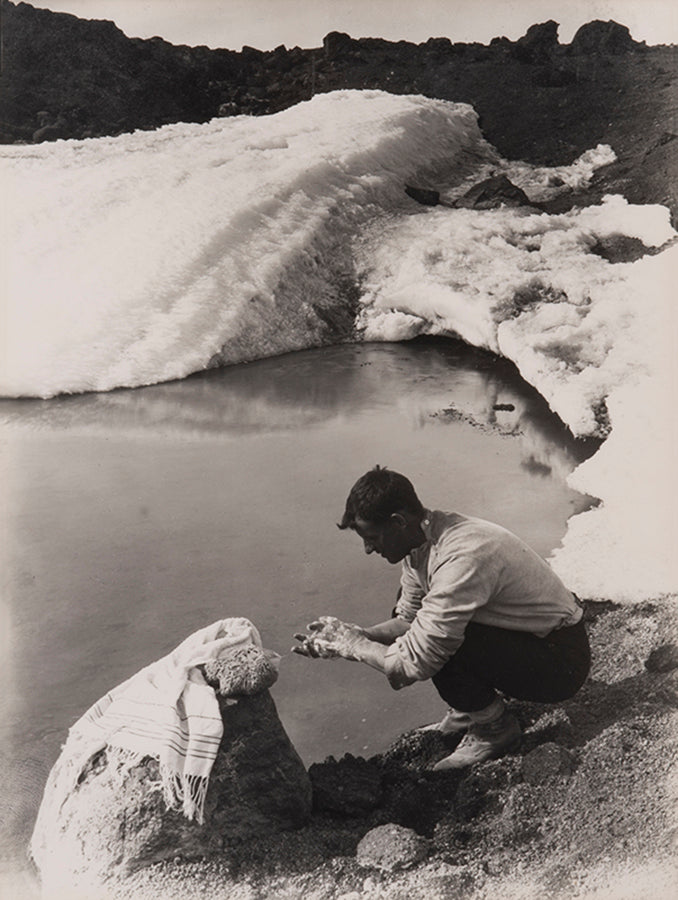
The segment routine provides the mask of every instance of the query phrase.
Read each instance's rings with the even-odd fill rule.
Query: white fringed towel
[[[261,639],[255,626],[247,618],[228,618],[217,622],[192,634],[171,653],[143,669],[100,699],[72,726],[60,756],[50,773],[31,842],[31,851],[34,858],[39,851],[47,822],[54,819],[91,757],[105,748],[129,768],[149,756],[158,760],[164,797],[169,807],[181,807],[185,816],[202,823],[204,804],[210,773],[220,744],[223,728],[217,697],[196,666],[220,657],[229,651],[253,645],[263,650]]]

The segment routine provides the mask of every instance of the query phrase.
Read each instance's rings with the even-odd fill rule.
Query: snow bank
[[[609,355],[625,355],[635,362],[634,371],[611,386],[607,401],[612,432],[598,452],[573,472],[568,480],[574,488],[602,498],[602,506],[572,518],[561,548],[553,554],[552,566],[576,591],[590,597],[611,598],[620,601],[635,601],[678,592],[678,564],[675,557],[678,544],[678,516],[675,503],[677,483],[675,463],[678,440],[678,427],[672,401],[678,384],[678,364],[675,348],[675,336],[678,332],[678,314],[675,303],[675,278],[678,271],[678,245],[656,257],[650,257],[633,264],[627,285],[638,308],[630,326]]]
[[[345,91],[324,95],[273,116],[216,120],[206,125],[181,125],[110,139],[0,148],[0,175],[8,187],[0,246],[3,269],[5,350],[0,389],[7,396],[37,396],[147,384],[181,377],[216,364],[237,362],[346,339],[401,340],[420,334],[452,334],[512,359],[576,435],[610,434],[600,453],[573,473],[572,485],[602,499],[602,506],[575,518],[552,564],[581,595],[633,600],[678,589],[678,574],[670,552],[676,544],[676,520],[666,501],[676,434],[669,400],[677,382],[671,339],[676,325],[671,296],[676,250],[628,263],[610,263],[597,252],[608,238],[634,238],[658,249],[674,237],[666,208],[633,206],[614,196],[597,206],[550,217],[531,208],[484,211],[419,206],[404,194],[404,184],[435,187],[449,200],[491,172],[504,172],[536,202],[566,187],[584,187],[596,168],[615,158],[612,149],[599,145],[568,166],[550,170],[502,160],[480,135],[474,111],[464,104],[371,92]]]
[[[495,159],[479,164],[471,175],[441,192],[445,201],[454,201],[480,180],[495,175],[504,175],[515,185],[525,191],[533,202],[547,201],[562,192],[564,188],[571,190],[585,189],[596,170],[616,160],[616,155],[610,146],[599,144],[598,146],[586,151],[570,165],[550,167],[532,165],[519,160],[511,160]]]
[[[632,263],[611,263],[591,250],[607,238],[624,235],[656,248],[675,237],[665,207],[633,207],[620,197],[607,197],[602,205],[555,216],[508,209],[481,211],[437,209],[423,216],[393,222],[379,234],[367,234],[361,249],[366,287],[360,322],[368,339],[400,340],[419,334],[453,334],[511,359],[576,435],[610,434],[599,452],[576,470],[569,479],[573,487],[603,500],[601,507],[571,519],[563,547],[554,554],[553,565],[569,586],[584,596],[633,601],[678,590],[676,513],[666,499],[675,487],[673,471],[677,431],[670,400],[678,382],[674,338],[677,322],[674,283],[678,260],[678,245]]]
[[[462,173],[496,156],[478,130],[475,113],[468,105],[370,92],[345,91],[321,96],[271,117],[218,119],[206,125],[179,125],[107,139],[1,148],[0,175],[9,186],[1,242],[5,277],[7,353],[0,379],[0,391],[7,396],[41,396],[146,384],[181,377],[216,363],[234,363],[346,338],[354,316],[345,290],[354,284],[349,240],[365,221],[412,204],[402,190],[407,180],[436,179],[443,170]]]
[[[655,247],[671,239],[674,233],[665,207],[632,207],[621,197],[608,197],[602,205],[553,216],[513,208],[486,211],[437,209],[427,215],[398,219],[364,237],[361,253],[365,288],[361,324],[367,339],[400,340],[420,334],[451,334],[514,360],[524,377],[537,388],[576,435],[600,434],[601,424],[596,414],[613,387],[648,366],[637,352],[637,331],[646,312],[643,297],[654,290],[639,273],[643,264],[612,264],[591,250],[602,240],[621,233]]]

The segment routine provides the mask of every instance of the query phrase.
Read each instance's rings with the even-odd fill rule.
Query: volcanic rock
[[[278,717],[275,704],[266,688],[255,693],[224,696],[215,682],[224,732],[210,776],[205,803],[203,824],[186,819],[180,810],[167,809],[160,786],[158,762],[149,756],[127,770],[105,749],[87,763],[77,784],[60,808],[42,825],[40,852],[33,851],[44,884],[50,887],[97,884],[118,879],[161,860],[192,859],[227,853],[249,839],[303,826],[311,813],[311,785],[307,774]],[[252,683],[254,670],[239,680],[234,677],[234,667],[219,667],[221,680],[242,691],[243,684]],[[270,674],[262,670],[265,679],[270,683]]]
[[[554,778],[570,776],[574,767],[574,760],[568,750],[555,743],[546,743],[538,746],[524,757],[522,761],[522,772],[526,783],[533,785],[541,785]]]
[[[622,234],[614,234],[598,238],[591,248],[591,252],[613,263],[626,262],[632,262],[641,258],[651,252],[640,239]]]
[[[383,796],[382,772],[374,762],[347,754],[338,762],[331,758],[322,763],[312,765],[309,770],[309,775],[313,789],[313,805],[315,810],[336,813],[347,816],[357,816],[362,815],[378,806]]]
[[[323,47],[325,52],[325,56],[330,59],[350,53],[353,48],[354,43],[351,37],[347,33],[333,31],[327,34],[323,40]]]
[[[428,853],[430,842],[412,830],[392,823],[374,828],[368,832],[360,842],[357,849],[357,861],[360,866],[377,868],[388,872],[412,866],[424,859]]]
[[[678,668],[678,645],[674,644],[664,644],[652,651],[645,662],[645,666],[648,671],[661,673],[672,671]]]
[[[552,20],[547,22],[530,26],[526,34],[515,43],[514,54],[516,58],[529,62],[539,62],[549,58],[558,46],[558,23]]]
[[[628,28],[611,20],[606,22],[599,20],[595,20],[580,27],[574,36],[571,46],[572,53],[590,54],[601,53],[620,54],[632,50],[640,45],[632,39]]]
[[[678,217],[678,157],[668,124],[675,119],[678,47],[650,46],[632,39],[626,26],[597,20],[581,27],[570,45],[558,44],[556,22],[536,23],[516,42],[497,36],[487,46],[477,43],[453,43],[446,37],[433,37],[421,44],[352,37],[339,31],[328,34],[319,49],[277,47],[270,52],[244,46],[241,51],[172,45],[160,38],[127,38],[112,22],[90,21],[8,0],[0,0],[3,35],[3,89],[0,95],[0,141],[7,143],[67,138],[88,138],[159,127],[172,122],[204,122],[216,116],[271,114],[312,98],[315,94],[344,89],[384,90],[398,94],[416,94],[473,105],[483,134],[502,156],[542,165],[566,165],[599,142],[611,145],[618,161],[596,173],[588,190],[564,193],[550,202],[554,213],[597,202],[607,193],[621,193],[631,202],[665,204]],[[40,131],[60,117],[67,123],[58,130]]]
[[[484,180],[475,185],[454,203],[455,207],[477,209],[494,209],[503,206],[515,207],[533,205],[523,190],[515,185],[504,175],[497,175]]]
[[[318,765],[315,775],[332,775],[333,790],[343,783],[345,793],[355,795],[381,778],[381,800],[375,790],[370,806],[349,816],[316,807],[306,827],[245,842],[224,858],[143,868],[126,880],[115,900],[217,897],[334,898],[338,900],[463,897],[468,900],[522,896],[564,898],[598,896],[602,883],[614,897],[673,897],[675,882],[676,671],[650,671],[642,660],[671,660],[673,652],[662,648],[677,646],[675,597],[627,607],[600,601],[584,601],[594,663],[591,678],[574,698],[555,705],[509,701],[526,734],[521,753],[481,763],[465,771],[431,772],[431,763],[450,748],[439,733],[414,731],[403,735],[383,753],[366,761],[347,757]],[[408,846],[416,856],[427,851],[422,861],[407,865]]]
[[[423,205],[434,206],[438,205],[440,201],[440,192],[433,190],[420,188],[407,185],[405,187],[405,193],[417,202]]]

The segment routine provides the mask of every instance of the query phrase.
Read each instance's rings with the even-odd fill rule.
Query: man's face
[[[390,563],[394,564],[399,562],[412,550],[412,544],[406,523],[400,515],[394,514],[385,523],[376,523],[356,517],[355,521],[354,530],[363,541],[365,552],[369,554],[376,552]]]

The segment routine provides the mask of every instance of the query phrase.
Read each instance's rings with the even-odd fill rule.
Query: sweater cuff
[[[390,646],[386,652],[384,659],[384,671],[389,683],[393,689],[398,690],[417,681],[418,679],[409,675],[406,671],[396,643]]]

